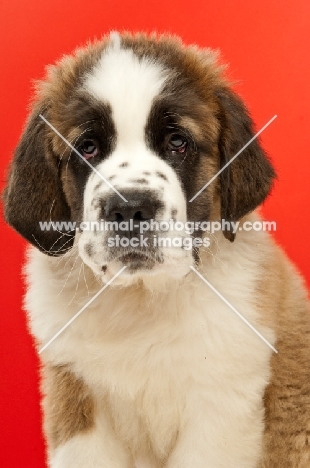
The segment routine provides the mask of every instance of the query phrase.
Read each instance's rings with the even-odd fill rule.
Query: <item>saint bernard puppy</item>
[[[31,243],[25,272],[28,286],[25,302],[30,328],[41,356],[44,427],[50,468],[310,468],[310,318],[306,290],[298,273],[267,232],[241,229],[245,222],[252,223],[261,220],[255,210],[269,194],[276,173],[256,138],[236,157],[234,157],[254,136],[252,120],[241,100],[230,88],[214,51],[185,45],[170,36],[113,34],[66,57],[48,69],[46,79],[38,84],[35,101],[12,163],[4,196],[6,221]],[[220,223],[221,230],[204,230],[205,224]],[[189,235],[177,226],[194,226]],[[98,228],[99,223],[110,222],[109,229]],[[95,229],[86,229],[86,223],[94,223]],[[143,230],[147,224],[154,229]]]

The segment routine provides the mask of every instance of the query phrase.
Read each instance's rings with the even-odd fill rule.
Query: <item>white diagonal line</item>
[[[236,159],[257,137],[276,119],[277,115],[274,115],[261,129],[233,156],[231,160],[224,165],[205,185],[197,192],[195,196],[190,199],[189,202],[191,202],[197,198],[214,180]]]
[[[110,183],[95,167],[90,164],[88,160],[84,158],[70,142],[50,123],[47,120],[42,114],[39,114],[40,118],[62,139],[83,161],[85,163],[107,184],[112,190],[116,193],[126,202],[128,202],[128,200]]]
[[[39,351],[39,354],[41,354],[58,336],[76,319],[93,301],[111,284],[124,270],[128,266],[123,266],[119,272],[110,279],[104,286],[104,287],[99,290],[79,311],[47,342]]]
[[[237,314],[239,318],[241,318],[248,327],[252,329],[252,331],[264,341],[275,353],[279,353],[264,336],[252,325],[251,325],[243,315],[235,309],[235,307],[230,304],[210,283],[192,266],[190,268],[211,288],[213,292],[214,292]]]

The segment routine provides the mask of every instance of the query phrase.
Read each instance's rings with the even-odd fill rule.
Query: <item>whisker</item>
[[[86,121],[78,125],[76,128],[78,128],[91,122],[99,120],[100,119],[93,119]],[[91,128],[90,126],[89,128]]]
[[[73,239],[71,238],[75,236],[74,235],[65,233],[62,233],[60,231],[57,230],[57,232],[61,233],[61,235],[61,236],[58,237],[52,245],[50,249],[48,250],[51,251],[52,247],[54,247],[55,244],[66,235],[70,236],[70,239],[69,239],[61,246],[60,247],[57,251],[58,252],[70,241]]]
[[[79,257],[79,255],[77,255],[75,260],[66,279],[65,282],[62,287],[60,291],[57,295],[56,297],[59,297],[62,292],[64,289],[68,281],[70,276],[71,276],[72,272]]]
[[[83,262],[82,262],[80,267],[78,276],[75,290],[74,294],[72,298],[65,308],[66,309],[68,308],[73,301],[76,296],[77,291],[80,279],[80,275],[82,270]]]
[[[43,251],[49,255],[51,255],[57,257],[58,250],[50,251],[52,250],[46,250],[39,242],[33,234],[32,235],[32,236],[36,243],[40,248]]]
[[[76,246],[76,247],[72,253],[72,254],[68,256],[68,259],[67,257],[64,267],[63,265],[63,269],[66,269],[68,262],[74,258],[74,254],[76,259],[76,255],[79,255],[78,248],[78,246]]]
[[[72,139],[70,139],[70,134],[67,139],[70,144],[74,145],[77,139],[84,133],[92,129],[89,127],[85,129],[80,133],[76,136],[72,137]],[[61,153],[60,158],[61,160],[64,154],[67,150],[69,147],[67,144],[63,152]],[[82,124],[77,127],[79,127],[85,124]],[[72,149],[71,150],[72,152]]]
[[[86,280],[85,273],[85,266],[84,262],[82,262],[83,270],[83,275],[85,284],[87,291],[87,295],[88,297],[90,293],[88,285]]]
[[[59,258],[55,266],[55,268],[58,268],[62,261],[66,260],[66,262],[64,266],[63,265],[63,269],[65,269],[67,262],[72,258],[74,253],[75,253],[76,249],[74,246],[72,247],[67,249],[65,253],[63,255],[59,255]]]

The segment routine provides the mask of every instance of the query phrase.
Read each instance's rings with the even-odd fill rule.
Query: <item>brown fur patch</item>
[[[264,266],[262,275],[258,285],[257,304],[262,313],[264,323],[274,329],[277,337],[276,348],[279,354],[273,354],[271,361],[271,381],[266,390],[264,400],[266,413],[265,418],[264,451],[263,460],[260,468],[309,468],[310,462],[310,310],[306,295],[300,277],[293,267],[287,260],[282,252],[273,248],[268,260]]]
[[[193,119],[187,116],[181,116],[180,120],[180,124],[184,129],[185,127],[192,136],[193,138],[196,141],[204,140],[205,136],[203,133],[203,129],[201,125],[199,125],[199,123]]]
[[[59,103],[67,101],[69,91],[75,90],[82,83],[85,73],[89,72],[100,58],[103,51],[107,46],[109,40],[108,36],[101,41],[91,43],[86,47],[76,49],[73,54],[65,56],[54,65],[47,67],[47,78],[43,81],[38,81],[36,85],[36,98],[45,101],[47,106],[55,103]]]
[[[94,425],[94,402],[89,390],[82,380],[77,378],[69,369],[67,366],[48,366],[44,369],[43,376],[43,392],[45,396],[43,400],[43,406],[45,419],[44,424],[45,433],[49,446],[53,449],[63,444],[76,434],[90,430]]]
[[[52,150],[46,138],[46,125],[35,112],[28,121],[23,133],[19,144],[15,152],[15,157],[11,165],[7,186],[4,193],[5,220],[27,239],[31,243],[44,252],[50,255],[59,255],[71,247],[74,237],[70,232],[63,235],[57,231],[41,231],[39,221],[66,221],[70,219],[70,208],[67,203],[59,177],[58,170]]]

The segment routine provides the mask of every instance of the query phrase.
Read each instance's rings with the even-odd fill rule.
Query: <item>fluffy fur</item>
[[[236,237],[229,227],[210,236],[210,246],[186,250],[181,247],[167,248],[111,249],[106,232],[40,232],[37,221],[54,220],[93,221],[133,217],[138,222],[152,218],[162,221],[172,218],[176,221],[227,220],[255,221],[260,216],[252,212],[269,193],[275,172],[256,140],[191,204],[190,199],[253,135],[252,123],[241,101],[228,87],[214,53],[184,46],[174,38],[115,35],[61,60],[39,87],[38,98],[15,155],[5,195],[6,220],[34,245],[29,248],[26,270],[28,286],[25,302],[31,332],[39,349],[46,343],[125,265],[127,269],[88,306],[86,310],[41,353],[44,424],[50,468],[274,468],[308,468],[310,461],[309,431],[310,385],[310,319],[306,292],[299,275],[266,232],[238,231]],[[40,112],[81,152],[85,141],[94,143],[98,150],[89,160],[119,192],[128,199],[127,205],[37,117]],[[279,351],[275,355],[191,269],[192,265]],[[173,136],[184,143],[180,150],[172,146]],[[206,234],[198,230],[192,235],[205,240]],[[167,231],[164,236],[175,236],[177,232]]]

